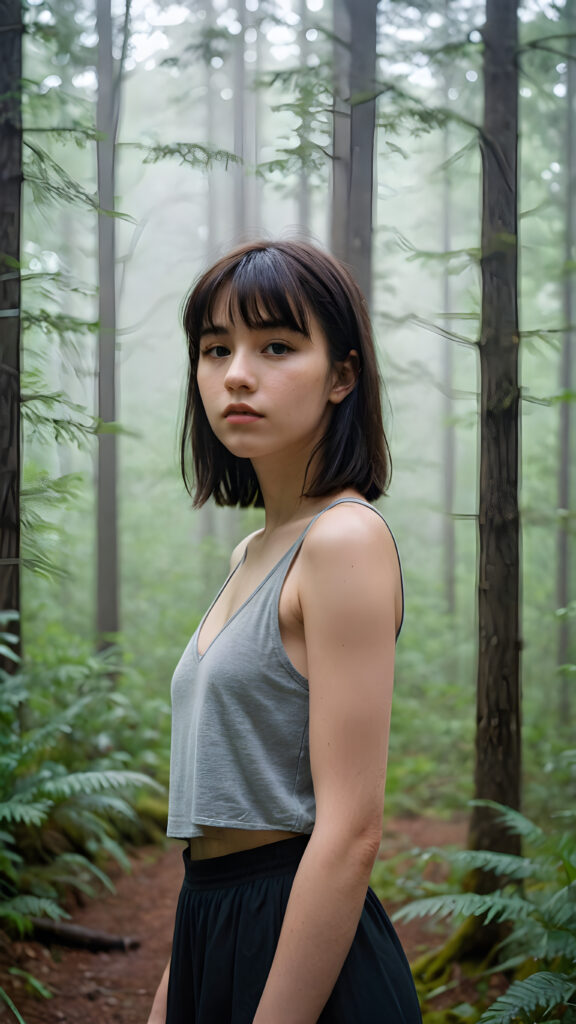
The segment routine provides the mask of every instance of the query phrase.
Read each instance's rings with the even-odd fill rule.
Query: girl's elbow
[[[379,852],[382,838],[382,823],[380,819],[377,823],[373,822],[368,823],[364,828],[359,831],[356,842],[359,856],[370,873]]]
[[[332,849],[334,854],[339,860],[343,859],[354,865],[355,871],[369,876],[380,849],[382,834],[382,822],[381,817],[377,820],[369,820],[364,822],[348,823],[346,827],[334,827],[334,823],[328,828],[324,828],[321,822],[317,821],[314,831],[317,839],[322,845]]]

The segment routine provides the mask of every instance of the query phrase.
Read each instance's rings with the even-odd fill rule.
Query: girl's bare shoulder
[[[352,554],[367,557],[373,556],[377,558],[389,556],[394,562],[398,561],[395,542],[389,526],[379,511],[373,506],[355,501],[342,501],[319,516],[310,529],[303,548],[303,558],[313,563],[319,563],[326,559],[339,561],[343,555],[346,560]]]

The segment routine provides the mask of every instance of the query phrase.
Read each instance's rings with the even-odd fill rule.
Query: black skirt
[[[168,993],[166,1024],[252,1024],[272,963],[294,875],[309,838],[304,836],[217,858],[191,862],[187,848],[184,852],[185,876],[177,908]],[[374,892],[369,889],[355,938],[328,1002],[319,1018],[319,1024],[420,1024],[421,1018],[416,992],[406,957],[390,921]]]

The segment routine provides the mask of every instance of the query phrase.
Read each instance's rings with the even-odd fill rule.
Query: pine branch
[[[164,159],[175,158],[182,164],[207,170],[219,163],[223,163],[227,170],[230,164],[242,164],[242,159],[230,151],[219,149],[211,149],[198,143],[188,142],[177,142],[170,144],[149,146],[139,143],[120,143],[121,146],[126,146],[143,151],[146,155],[143,162],[147,164],[154,164]]]

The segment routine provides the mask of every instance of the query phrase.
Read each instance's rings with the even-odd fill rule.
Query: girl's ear
[[[334,404],[338,404],[343,401],[356,385],[360,370],[360,363],[358,354],[356,350],[352,349],[348,354],[345,360],[336,362],[332,365],[333,385],[329,397],[329,401]]]

